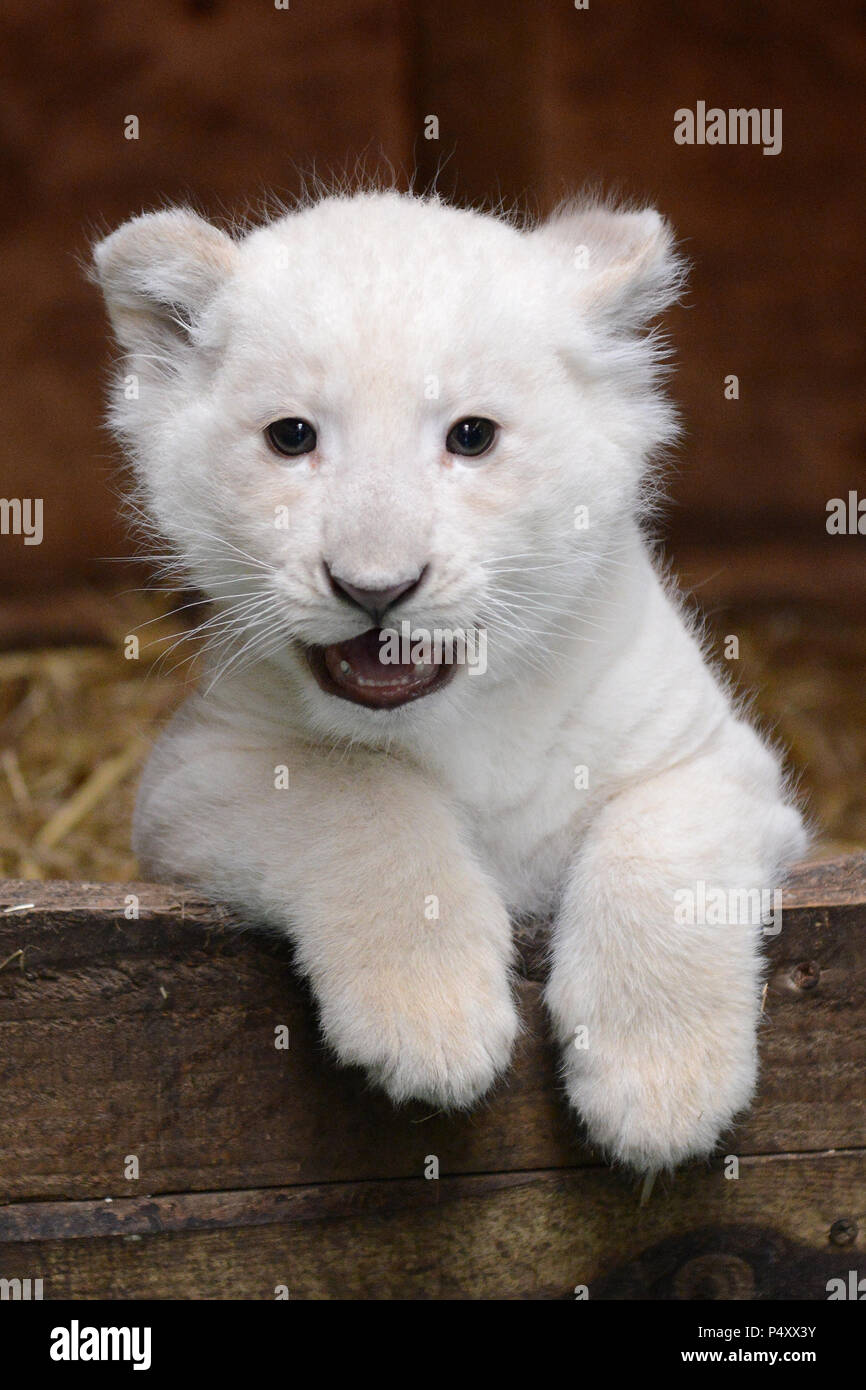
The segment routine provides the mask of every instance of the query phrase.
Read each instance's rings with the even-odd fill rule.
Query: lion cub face
[[[656,387],[657,357],[641,328],[674,294],[679,274],[668,231],[655,212],[619,213],[598,206],[568,207],[546,224],[527,231],[503,220],[394,192],[326,198],[235,240],[184,209],[137,217],[96,246],[96,270],[124,356],[114,396],[112,421],[134,460],[140,504],[192,580],[218,605],[222,669],[238,671],[264,660],[290,674],[316,727],[361,734],[427,718],[450,702],[482,697],[487,683],[531,679],[580,634],[581,599],[635,518],[645,460],[672,432],[672,416]],[[466,672],[431,646],[382,660],[382,630],[486,634],[485,680],[467,683]]]

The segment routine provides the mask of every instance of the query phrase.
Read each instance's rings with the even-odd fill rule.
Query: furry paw
[[[744,1038],[736,1049],[716,1038],[716,1046],[697,1046],[693,1037],[690,1041],[648,1044],[645,1051],[613,1049],[595,1057],[571,1048],[565,1054],[565,1080],[569,1099],[587,1124],[590,1140],[611,1157],[640,1172],[670,1169],[690,1159],[709,1155],[736,1114],[748,1104],[754,1091],[756,1072],[756,1048]]]
[[[323,1002],[322,1021],[325,1036],[343,1063],[362,1066],[396,1103],[418,1098],[443,1109],[467,1109],[489,1089],[499,1074],[506,1068],[520,1027],[504,964],[500,973],[485,976],[474,971],[446,980],[390,979],[386,972],[367,982],[357,982],[340,999]]]

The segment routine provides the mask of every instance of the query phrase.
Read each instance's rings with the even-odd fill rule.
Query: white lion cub
[[[397,1102],[414,1096],[443,1107],[471,1106],[506,1068],[519,1027],[511,989],[511,916],[554,914],[546,1001],[561,1048],[568,1096],[599,1147],[638,1169],[653,1170],[708,1152],[755,1087],[761,917],[742,908],[773,888],[806,841],[773,755],[731,705],[653,564],[639,524],[651,458],[675,433],[649,321],[676,296],[683,274],[659,214],[574,203],[537,228],[388,190],[327,197],[235,238],[182,209],[136,217],[95,247],[96,271],[124,357],[111,418],[135,465],[140,505],[191,581],[213,600],[209,674],[157,744],[139,794],[134,845],[147,872],[190,882],[289,934],[317,996],[324,1033],[342,1061],[364,1067]]]

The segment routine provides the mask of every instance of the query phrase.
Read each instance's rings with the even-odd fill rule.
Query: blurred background
[[[1,497],[44,499],[44,539],[30,547],[16,534],[0,534],[0,873],[10,877],[120,879],[136,873],[127,842],[136,775],[156,732],[194,680],[194,664],[165,659],[183,623],[163,597],[147,593],[147,570],[107,559],[131,553],[118,510],[119,460],[101,422],[110,350],[102,307],[82,271],[91,239],[134,213],[182,199],[217,219],[256,212],[271,194],[292,197],[306,173],[351,172],[357,160],[465,201],[512,202],[542,212],[587,182],[657,205],[672,220],[694,265],[687,302],[666,317],[678,361],[673,391],[683,410],[686,438],[670,462],[670,502],[658,530],[677,572],[705,610],[721,662],[727,636],[739,639],[739,658],[724,663],[737,684],[755,692],[761,723],[785,743],[825,851],[866,845],[866,536],[827,534],[829,499],[865,494],[861,313],[865,201],[861,130],[866,50],[861,4],[799,0],[620,0],[577,8],[572,0],[289,0],[153,0],[145,7],[94,0],[58,0],[49,7],[6,0],[2,15],[2,410]],[[675,144],[674,111],[707,106],[783,109],[783,151],[766,157],[760,147]],[[124,660],[123,638],[143,623],[141,660]],[[725,378],[738,377],[739,397],[726,399]],[[438,118],[438,140],[425,139],[429,116]]]

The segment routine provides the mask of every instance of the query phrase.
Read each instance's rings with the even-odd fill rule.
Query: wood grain
[[[623,1176],[605,1169],[497,1174],[430,1181],[361,1183],[263,1192],[213,1193],[103,1204],[55,1204],[5,1216],[0,1229],[0,1269],[6,1278],[44,1278],[46,1298],[167,1298],[273,1299],[280,1284],[296,1299],[573,1299],[576,1286],[586,1286],[591,1299],[687,1299],[706,1298],[825,1299],[827,1279],[846,1276],[860,1255],[847,1236],[866,1222],[866,1156],[859,1154],[743,1159],[737,1179],[727,1179],[718,1166],[694,1169],[658,1186],[645,1207]]]
[[[180,890],[147,885],[75,885],[22,882],[0,887],[0,1084],[4,1117],[0,1138],[0,1199],[7,1202],[258,1188],[367,1180],[420,1178],[431,1153],[447,1175],[592,1166],[600,1161],[580,1140],[579,1125],[562,1101],[541,1001],[543,931],[521,941],[524,969],[520,1003],[527,1028],[512,1069],[490,1098],[467,1115],[434,1114],[420,1103],[396,1109],[355,1070],[335,1067],[319,1037],[310,997],[293,973],[286,945],[233,925],[228,913]],[[799,869],[791,878],[781,934],[768,940],[768,986],[763,1024],[761,1089],[756,1105],[726,1141],[728,1153],[755,1155],[866,1147],[866,1028],[866,854]],[[132,893],[139,899],[139,921],[124,919],[125,899]],[[289,1027],[289,1051],[274,1048],[275,1028]],[[137,1181],[123,1176],[129,1154],[140,1162]]]

